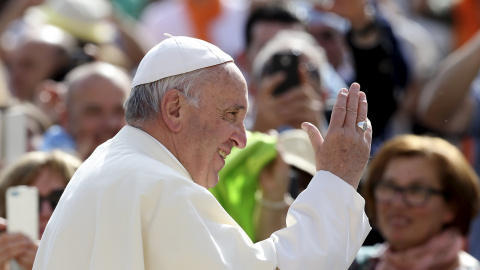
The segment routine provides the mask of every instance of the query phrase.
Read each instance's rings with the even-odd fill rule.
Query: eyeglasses
[[[51,192],[48,196],[39,196],[39,212],[41,212],[41,208],[44,201],[45,201],[49,202],[50,206],[51,206],[52,210],[56,207],[63,193],[64,189],[58,189],[60,190],[55,190]]]
[[[403,201],[407,206],[412,207],[420,207],[425,205],[428,201],[431,195],[436,195],[445,196],[445,192],[437,189],[415,185],[406,187],[401,187],[391,183],[379,181],[374,188],[374,196],[377,201],[384,203],[389,203],[393,201],[397,193],[400,193]]]

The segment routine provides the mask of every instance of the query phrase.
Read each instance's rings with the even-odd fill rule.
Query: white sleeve
[[[299,195],[288,211],[287,222],[287,228],[273,233],[271,237],[275,244],[278,264],[278,268],[282,270],[291,269],[333,269],[337,270],[346,269],[350,266],[371,228],[364,210],[365,201],[354,188],[341,179],[329,172],[319,171],[314,177],[306,190]]]

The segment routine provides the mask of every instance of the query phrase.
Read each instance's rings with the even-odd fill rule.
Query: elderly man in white
[[[232,147],[243,148],[247,142],[243,121],[248,107],[246,82],[231,57],[207,42],[187,37],[171,37],[156,46],[144,57],[133,80],[131,95],[125,104],[127,125],[115,137],[98,147],[79,169],[68,185],[46,229],[37,254],[34,269],[209,269],[348,269],[370,229],[364,210],[364,200],[355,190],[364,171],[369,156],[371,137],[371,127],[367,117],[367,101],[358,83],[340,91],[333,112],[330,126],[324,141],[317,129],[309,123],[304,123],[303,127],[309,135],[316,154],[317,172],[308,187],[291,206],[287,218],[288,227],[272,234],[269,239],[254,244],[207,189],[216,185],[218,176]]]

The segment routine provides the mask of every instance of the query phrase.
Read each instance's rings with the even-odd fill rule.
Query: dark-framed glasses
[[[53,211],[58,204],[58,203],[64,191],[64,189],[59,189],[51,192],[49,195],[45,196],[39,196],[39,212],[41,212],[42,205],[44,201],[47,201],[50,205]]]
[[[429,187],[417,185],[414,185],[406,187],[401,187],[392,183],[388,182],[380,181],[375,185],[374,190],[374,196],[377,201],[384,203],[388,203],[392,202],[395,198],[396,194],[400,194],[403,201],[407,206],[414,207],[420,207],[425,205],[428,201],[431,195],[436,195],[445,196],[445,192],[441,190]]]

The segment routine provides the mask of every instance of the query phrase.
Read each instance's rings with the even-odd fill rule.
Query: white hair
[[[199,91],[206,82],[213,80],[216,73],[209,68],[201,68],[203,69],[195,70],[190,72],[168,77],[149,83],[136,86],[132,89],[129,97],[125,103],[125,116],[126,120],[129,125],[136,126],[146,121],[154,119],[161,112],[161,101],[167,91],[172,89],[176,89],[183,93],[189,103],[197,107],[199,103]],[[219,66],[225,66],[223,63]]]

